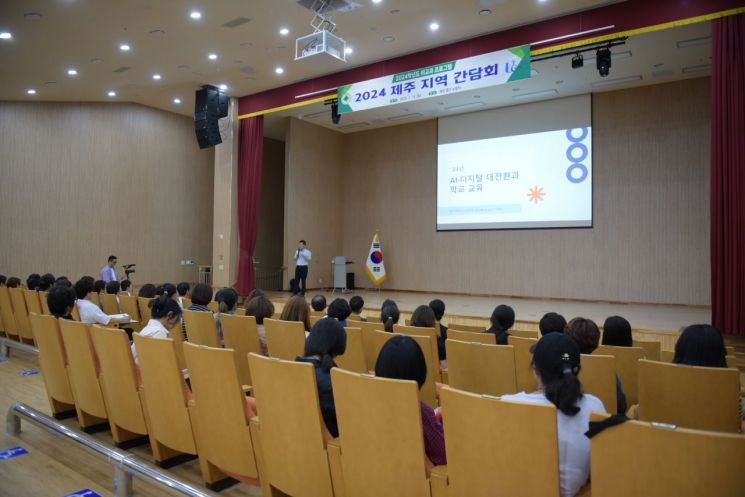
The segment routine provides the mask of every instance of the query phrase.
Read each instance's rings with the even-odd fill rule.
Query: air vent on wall
[[[303,116],[304,119],[315,119],[320,117],[327,116],[330,114],[330,110],[323,110],[325,111],[321,111],[309,114]]]
[[[337,128],[347,130],[356,129],[369,126],[369,123],[365,122],[361,122],[357,123],[354,123],[340,126]]]
[[[113,70],[114,73],[123,73],[131,69],[131,67],[127,66],[123,66]]]
[[[406,114],[395,116],[389,117],[388,120],[390,121],[394,121],[405,120],[417,117],[421,117],[423,115],[420,113],[408,113],[410,114]]]
[[[252,21],[252,19],[250,18],[243,17],[239,17],[235,19],[234,19],[223,24],[222,23],[222,27],[230,28],[234,28],[248,23]]]

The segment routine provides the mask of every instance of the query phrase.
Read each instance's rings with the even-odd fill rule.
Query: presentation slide
[[[588,117],[586,126],[553,129],[511,134],[502,126],[500,136],[467,140],[457,135],[453,142],[438,144],[437,207],[437,230],[451,230],[592,227],[592,131]],[[537,121],[537,128],[545,127],[544,121]],[[515,127],[527,131],[523,124]],[[576,125],[576,120],[569,125]]]

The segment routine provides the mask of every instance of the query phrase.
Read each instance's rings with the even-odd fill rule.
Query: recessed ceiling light
[[[5,40],[12,39],[12,34],[9,32],[0,32],[0,39],[1,39]]]
[[[23,14],[24,18],[34,20],[42,18],[44,16],[40,13],[36,12],[28,12]]]
[[[104,60],[101,58],[97,57],[95,58],[91,58],[90,61],[92,63],[102,63]]]
[[[479,95],[473,95],[473,98],[478,99],[482,97]]]
[[[174,98],[173,101],[174,104],[180,104],[181,102],[182,101],[178,98]]]
[[[393,9],[388,12],[393,15],[400,13],[400,9]]]
[[[159,80],[161,79],[161,75],[159,74],[153,74],[152,78],[155,80]]]
[[[482,16],[486,16],[491,14],[493,12],[489,9],[481,9],[478,13],[478,15]]]
[[[432,22],[431,24],[430,22],[429,28],[431,31],[435,31],[439,29],[440,27],[440,25],[436,22]]]
[[[48,81],[44,83],[46,86],[51,86],[56,85],[56,81]]]
[[[110,97],[114,97],[116,96],[116,92],[114,91],[108,91],[107,95]]]
[[[76,76],[78,73],[79,72],[75,69],[73,68],[67,70],[67,74],[70,76]]]
[[[155,36],[161,36],[165,35],[165,31],[161,29],[156,29],[149,31],[149,34]]]
[[[201,12],[197,11],[191,11],[189,15],[191,19],[195,19],[196,20],[201,18],[202,16]]]
[[[211,53],[207,55],[210,60],[216,60],[218,58],[217,54],[213,53]]]
[[[395,41],[395,37],[391,36],[384,36],[383,39],[384,42],[391,42]]]
[[[377,4],[381,3],[383,1],[381,0],[372,0],[372,3]]]
[[[354,50],[353,49],[352,47],[346,46],[344,52],[345,50],[345,54],[352,54]]]
[[[289,34],[289,29],[285,27],[283,27],[279,30],[279,34],[283,36],[285,36]]]
[[[124,51],[125,52],[130,51],[131,48],[130,45],[126,44],[123,44],[119,46],[120,51]]]
[[[228,88],[226,84],[221,84],[220,83],[219,88],[221,91],[226,91]]]
[[[29,95],[35,95],[37,93],[35,89],[27,89],[26,92]]]
[[[284,69],[280,66],[277,66],[275,69],[275,73],[280,75],[284,73]]]

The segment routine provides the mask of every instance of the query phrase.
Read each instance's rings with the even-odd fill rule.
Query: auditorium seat
[[[38,314],[42,314],[42,310],[41,305],[39,292],[32,290],[24,289],[23,293],[26,306],[28,313],[33,312]]]
[[[117,299],[117,295],[107,293],[102,295],[102,300],[101,305],[103,312],[109,315],[120,314],[120,305]]]
[[[620,380],[629,406],[638,404],[638,361],[645,358],[643,347],[622,347],[601,345],[592,353],[596,355],[612,355],[615,357],[616,373]]]
[[[687,429],[636,421],[629,421],[617,426],[608,428],[591,439],[592,494],[604,497],[656,497],[660,496],[697,497],[703,496],[734,497],[742,496],[745,488],[745,473],[742,469],[742,463],[745,459],[745,436]]]
[[[312,364],[268,358],[252,353],[248,358],[254,381],[254,390],[259,416],[251,419],[251,428],[262,475],[262,489],[266,486],[271,488],[269,495],[280,495],[314,497],[328,497],[341,494],[334,493],[325,439],[324,421],[321,415],[314,368]]]
[[[183,297],[182,300],[182,304],[183,304],[182,308],[184,309],[188,309],[192,304],[192,303],[191,299],[187,297]]]
[[[213,300],[208,303],[208,306],[213,313],[215,313],[219,312],[219,303]]]
[[[426,475],[425,456],[419,401],[416,382],[381,378],[334,368],[331,373],[340,438],[330,442],[330,446],[336,445],[341,450],[329,452],[333,467],[335,458],[339,456],[342,473],[344,495],[348,497],[427,497],[431,495],[429,482]]]
[[[429,353],[431,362],[436,368],[432,370],[428,369],[428,372],[433,371],[438,377],[434,380],[438,382],[443,382],[440,372],[437,338],[440,334],[434,328],[430,328],[407,326],[396,324],[393,327],[394,333],[399,333],[411,336],[425,336],[431,339],[429,342],[430,346]],[[422,351],[427,355],[427,351]]]
[[[326,316],[326,310],[320,311],[311,310],[310,312],[310,316],[313,317],[322,317]]]
[[[242,316],[246,316],[246,308],[236,307],[235,311],[235,315]]]
[[[71,315],[74,321],[78,321],[82,320],[80,318],[79,310],[77,306],[78,305],[74,305],[71,312]]]
[[[647,341],[633,340],[633,347],[640,347],[644,349],[644,355],[647,360],[656,361],[660,361],[661,355],[661,342],[657,341]]]
[[[235,477],[245,481],[256,481],[259,477],[253,443],[245,407],[244,392],[239,382],[231,350],[184,343],[184,350],[189,371],[193,398],[189,402],[189,409],[198,449],[199,462],[205,482],[210,489],[220,489],[235,483],[227,477]]]
[[[675,351],[661,350],[660,353],[660,360],[661,362],[672,363],[672,362],[674,358]]]
[[[367,366],[368,362],[365,355],[362,331],[360,328],[345,327],[347,337],[346,342],[346,349],[344,354],[336,357],[335,361],[338,366],[347,370],[360,373],[365,373],[370,370]]]
[[[264,319],[264,325],[269,356],[292,361],[304,355],[305,343],[306,336],[303,323],[298,321],[286,321],[271,319]]]
[[[560,488],[556,412],[555,406],[502,401],[495,397],[464,392],[446,386],[440,392],[443,410],[446,415],[444,426],[448,460],[446,471],[440,472],[433,471],[433,497],[462,496],[474,497],[515,496],[558,497]]]
[[[126,293],[121,293],[119,296],[119,306],[122,312],[128,314],[131,320],[137,323],[128,323],[127,326],[132,328],[136,332],[140,331],[143,327],[147,325],[147,322],[143,322],[140,313],[137,298],[136,296],[127,295]]]
[[[29,344],[33,344],[33,334],[30,325],[23,289],[19,287],[8,289],[10,294],[15,322],[20,341]]]
[[[378,323],[379,324],[383,322],[379,316],[375,316],[367,315],[366,318],[368,322],[374,323]]]
[[[537,387],[537,383],[533,373],[532,362],[532,354],[529,349],[537,343],[538,339],[523,338],[512,335],[508,337],[508,344],[514,346],[515,366],[515,373],[518,392],[523,391],[530,393],[536,391]]]
[[[48,293],[50,292],[44,291],[39,291],[39,296],[41,308],[42,312],[41,313],[45,315],[51,315],[51,312],[48,305]]]
[[[204,311],[195,311],[183,310],[183,319],[185,324],[188,341],[195,344],[204,345],[211,347],[220,347],[213,313]],[[177,332],[176,327],[173,332]]]
[[[427,371],[427,376],[424,384],[420,390],[420,399],[433,408],[437,407],[436,383],[440,381],[439,368],[439,362],[433,362],[432,354],[427,354],[427,350],[431,348],[431,340],[429,337],[420,335],[407,335],[416,341],[422,350],[425,360]],[[377,358],[386,342],[397,334],[380,331],[375,331],[374,334],[375,357]],[[430,373],[434,370],[435,374]]]
[[[136,332],[133,336],[138,358],[141,381],[139,392],[151,442],[151,447],[156,462],[159,466],[168,467],[196,456],[197,450],[192,428],[191,417],[187,407],[189,392],[183,378],[182,369],[179,364],[176,349],[177,344],[174,340],[145,337]]]
[[[262,350],[257,328],[255,317],[251,316],[240,316],[236,315],[222,314],[220,318],[224,339],[225,348],[232,349],[236,369],[241,385],[253,385],[252,376],[247,359],[247,354],[251,353],[262,354]]]
[[[533,330],[509,329],[508,333],[513,336],[522,338],[539,340],[541,336],[539,331]]]
[[[480,333],[485,331],[487,327],[478,325],[468,325],[457,323],[451,322],[448,326],[448,330],[454,330],[470,332],[476,332]]]
[[[599,398],[602,402],[607,412],[613,414],[617,413],[617,399],[616,378],[615,357],[610,355],[606,356],[593,354],[592,355],[582,354],[580,362],[581,366],[578,378],[582,386],[583,392],[591,394]]]
[[[366,362],[368,371],[374,370],[377,359],[377,355],[378,349],[375,348],[375,331],[383,331],[385,326],[381,323],[365,322],[348,319],[346,321],[348,326],[361,329],[362,333],[363,344],[365,351]]]
[[[53,316],[30,313],[30,322],[39,350],[39,362],[52,415],[57,418],[67,417],[70,413],[75,414],[75,402],[68,376],[67,359],[58,324],[57,319]]]
[[[449,327],[448,332],[448,340],[452,339],[470,343],[472,342],[481,343],[489,345],[496,345],[496,335],[490,333],[465,331],[455,330]]]
[[[20,338],[15,319],[12,303],[10,296],[9,288],[0,285],[0,312],[2,315],[2,320],[5,333],[8,338],[18,341],[21,339]]]
[[[90,295],[90,301],[100,308],[102,307],[101,303],[100,294],[95,292],[91,292]]]
[[[146,442],[143,438],[147,436],[148,432],[139,395],[139,390],[136,372],[130,349],[130,343],[126,332],[95,325],[90,328],[91,339],[100,362],[100,372],[99,379],[106,406],[113,439],[117,447],[126,448]]]
[[[495,396],[517,393],[515,370],[514,347],[508,346],[459,341],[448,337],[446,344],[448,363],[448,385],[453,388],[479,394],[487,394]]]
[[[95,431],[100,429],[101,425],[108,422],[108,414],[99,381],[99,364],[91,340],[89,326],[80,322],[62,319],[58,321],[65,350],[68,358],[67,365],[68,375],[71,385],[80,426],[86,431]]]
[[[310,323],[311,327],[315,326],[316,323],[321,319],[323,319],[323,316],[315,316],[311,315],[309,318]]]
[[[145,327],[149,321],[151,317],[151,309],[149,306],[149,304],[152,299],[140,297],[137,297],[138,308],[140,316],[140,320]]]
[[[739,370],[730,368],[706,368],[642,360],[639,363],[639,420],[667,423],[694,429],[735,432],[739,431],[741,427],[738,413],[740,386]]]

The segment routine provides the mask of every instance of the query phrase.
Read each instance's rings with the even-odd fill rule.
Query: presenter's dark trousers
[[[306,283],[308,272],[308,265],[296,265],[295,274],[295,280],[297,292],[305,296],[306,288]]]

